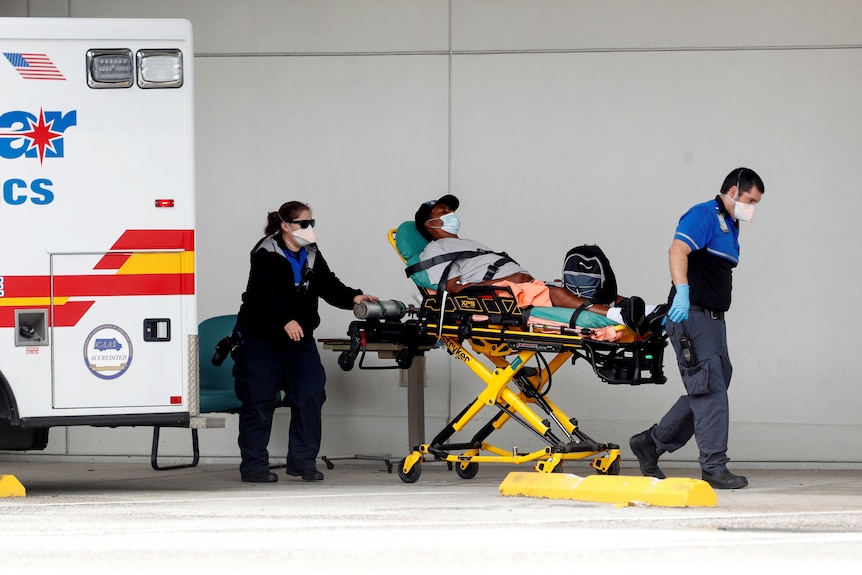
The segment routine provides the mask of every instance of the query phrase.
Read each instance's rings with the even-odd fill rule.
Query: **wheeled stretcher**
[[[663,359],[666,337],[661,332],[639,336],[622,326],[612,328],[626,333],[615,341],[596,340],[597,329],[536,320],[531,315],[540,308],[520,309],[514,298],[499,288],[481,286],[450,295],[425,293],[418,308],[395,301],[365,302],[354,310],[358,319],[349,325],[350,348],[339,355],[339,367],[349,371],[370,343],[391,342],[401,346],[395,358],[396,366],[407,370],[415,356],[434,346],[442,346],[485,383],[485,388],[428,443],[412,446],[412,452],[398,463],[398,474],[405,483],[417,482],[425,458],[448,462],[463,479],[475,477],[480,463],[534,464],[536,471],[548,473],[562,470],[565,461],[588,460],[598,474],[620,474],[620,446],[592,439],[578,427],[578,421],[549,398],[555,373],[565,364],[583,359],[600,379],[610,384],[664,384]],[[496,446],[489,441],[491,434],[513,420],[540,440],[541,448],[526,451]],[[471,421],[482,425],[467,441],[452,441]],[[389,240],[397,250],[396,230],[390,230]],[[480,413],[490,415],[484,420],[479,420]]]

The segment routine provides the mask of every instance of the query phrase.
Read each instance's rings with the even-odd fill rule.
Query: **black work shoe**
[[[315,468],[311,468],[299,470],[295,470],[288,468],[286,470],[287,475],[294,476],[299,476],[305,481],[318,481],[324,479],[324,474]]]
[[[702,479],[708,483],[712,487],[716,489],[738,489],[746,487],[748,484],[747,478],[743,476],[733,474],[733,473],[726,469],[724,471],[713,475],[705,471],[702,471]]]
[[[641,297],[633,296],[620,301],[621,314],[624,325],[639,334],[646,333],[645,303]]]
[[[269,483],[278,481],[278,477],[275,473],[269,472],[262,472],[262,473],[247,475],[243,475],[241,479],[243,482],[260,483]]]
[[[658,466],[658,462],[659,456],[650,434],[651,430],[647,430],[631,437],[629,444],[634,454],[638,460],[642,475],[647,476],[654,477],[658,479],[666,479],[665,475]]]

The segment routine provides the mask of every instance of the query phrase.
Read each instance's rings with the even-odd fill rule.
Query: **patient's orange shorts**
[[[519,307],[535,306],[544,307],[548,307],[552,306],[549,289],[541,280],[535,280],[527,283],[515,283],[508,281],[495,282],[493,286],[507,287],[511,289],[515,297]]]

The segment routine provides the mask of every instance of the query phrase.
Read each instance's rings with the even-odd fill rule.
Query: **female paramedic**
[[[248,283],[238,315],[237,330],[242,343],[232,352],[236,393],[242,404],[239,413],[239,445],[241,456],[240,474],[243,482],[277,482],[278,476],[270,471],[267,448],[279,392],[284,391],[284,403],[291,408],[286,473],[307,481],[322,480],[324,475],[316,469],[315,462],[321,443],[321,411],[325,398],[325,374],[313,335],[320,322],[318,311],[319,298],[338,308],[348,309],[362,301],[375,301],[379,298],[345,286],[331,271],[317,246],[311,210],[304,202],[292,201],[282,205],[277,212],[269,213],[264,237],[252,248]]]

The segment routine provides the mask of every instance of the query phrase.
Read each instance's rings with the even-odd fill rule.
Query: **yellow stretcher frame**
[[[410,307],[410,313],[417,316],[418,320],[370,320],[352,323],[348,333],[354,342],[352,357],[338,359],[343,369],[351,369],[357,352],[369,341],[384,337],[409,342],[406,348],[417,354],[437,342],[482,380],[486,387],[429,442],[412,447],[412,452],[398,463],[398,476],[406,483],[416,482],[421,474],[421,465],[428,457],[449,463],[461,478],[468,479],[477,475],[479,463],[535,464],[534,470],[544,473],[562,472],[564,462],[590,460],[590,466],[602,475],[618,475],[620,471],[620,450],[617,444],[597,442],[580,430],[577,422],[547,397],[553,375],[560,367],[579,358],[587,358],[599,376],[612,383],[620,383],[598,367],[621,361],[630,369],[633,362],[637,371],[648,369],[653,376],[642,383],[665,383],[661,372],[661,352],[667,342],[659,334],[645,353],[638,342],[624,344],[594,341],[585,336],[590,330],[537,326],[526,328],[519,318],[521,311],[511,298],[493,296],[494,289],[478,295],[460,294],[445,299],[442,311],[436,295],[425,293],[420,308]],[[513,419],[547,443],[542,449],[525,452],[499,447],[487,441],[488,436]],[[467,443],[448,443],[452,436],[461,431],[482,412],[494,409],[494,414]],[[553,358],[532,369],[529,364],[544,352],[554,352]],[[394,229],[389,231],[388,239],[398,255]],[[398,359],[400,368],[409,367],[409,354]],[[486,358],[491,366],[479,360],[479,356]],[[641,365],[641,356],[645,356],[647,365]],[[468,340],[472,351],[463,346]],[[474,323],[471,318],[483,318]]]
[[[438,339],[452,355],[467,365],[486,385],[485,389],[430,442],[413,447],[414,451],[399,463],[398,470],[400,478],[409,484],[417,481],[421,473],[421,465],[427,454],[437,460],[452,463],[460,478],[472,478],[477,474],[479,463],[499,463],[522,464],[536,462],[535,470],[542,472],[562,471],[562,462],[592,458],[590,464],[598,473],[615,475],[619,473],[620,450],[618,445],[596,443],[580,431],[576,420],[570,417],[558,406],[541,394],[551,374],[572,358],[572,351],[560,351],[548,364],[547,368],[529,375],[518,375],[538,352],[534,351],[519,351],[510,362],[498,355],[483,354],[494,363],[495,369],[491,370],[452,336],[443,333]],[[521,423],[549,442],[543,449],[523,453],[498,447],[486,441],[491,432],[500,428],[512,418],[518,418]],[[496,408],[497,412],[469,443],[462,444],[446,444],[448,438],[460,431],[486,408]],[[541,401],[551,420],[542,417],[531,405]],[[558,437],[561,433],[565,434],[566,442]],[[512,382],[521,388],[511,389]]]

